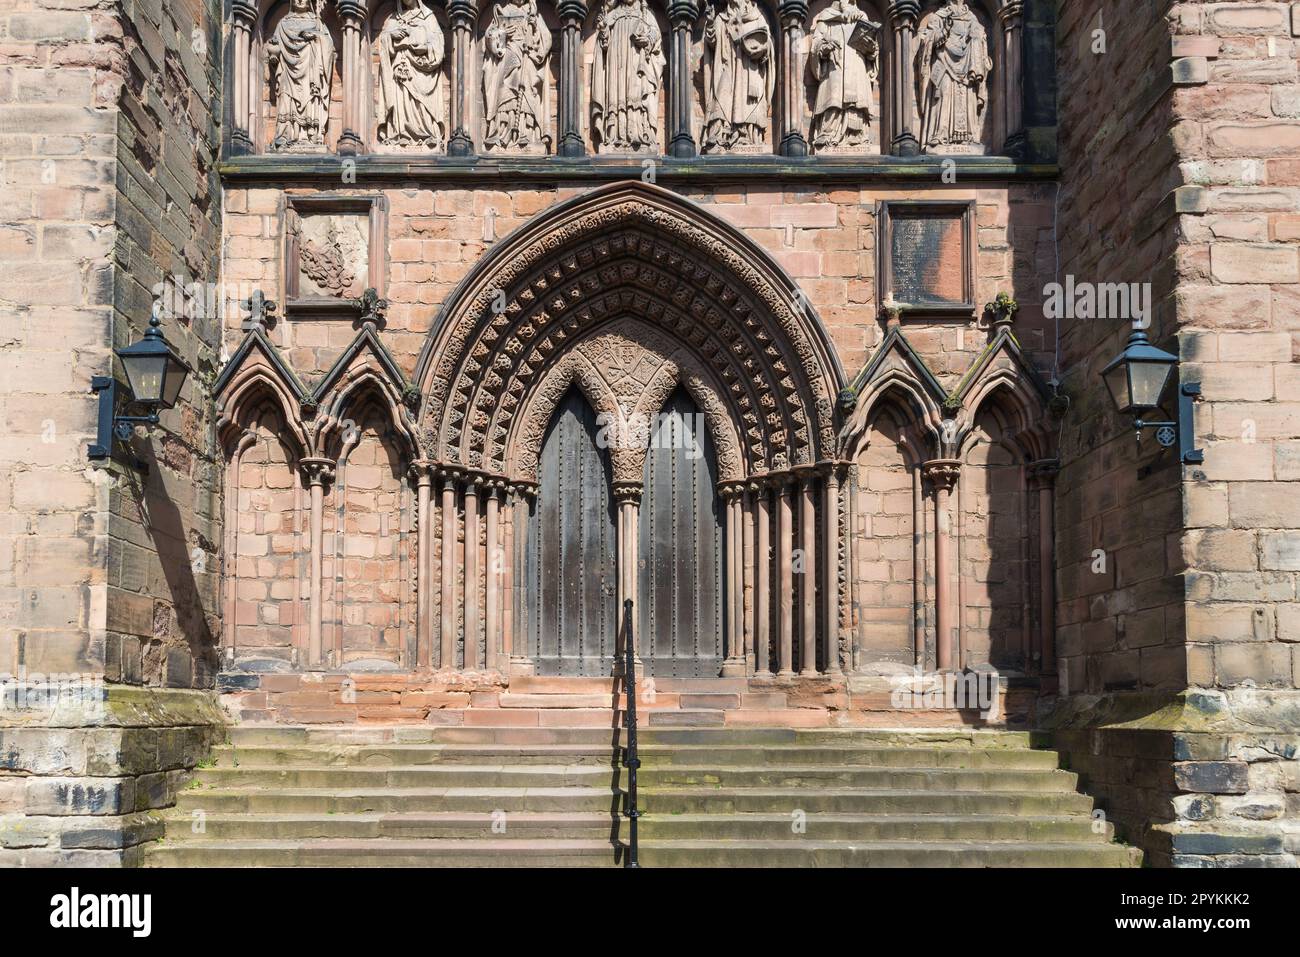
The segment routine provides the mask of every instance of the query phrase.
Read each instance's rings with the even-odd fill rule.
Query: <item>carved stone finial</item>
[[[255,289],[249,298],[241,302],[241,307],[248,311],[248,317],[243,323],[241,327],[245,332],[257,329],[264,331],[273,324],[278,306],[276,302],[267,298],[261,289]]]
[[[361,311],[359,321],[363,324],[369,324],[377,328],[383,328],[386,321],[387,300],[380,297],[374,288],[367,288],[356,302]]]
[[[1004,329],[1010,330],[1014,323],[1014,319],[1019,307],[1018,302],[1005,292],[999,292],[993,301],[985,305],[985,313],[991,316],[995,332]]]

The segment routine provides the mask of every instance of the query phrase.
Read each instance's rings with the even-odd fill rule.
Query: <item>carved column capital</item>
[[[693,24],[700,14],[700,8],[696,0],[668,0],[667,9],[668,19],[673,26]]]
[[[922,468],[924,477],[932,482],[937,490],[950,491],[954,486],[960,475],[961,469],[961,461],[954,459],[937,459],[923,464]]]
[[[902,26],[915,26],[919,18],[921,7],[920,0],[892,0],[886,13],[895,27]]]
[[[311,486],[324,485],[334,480],[336,462],[330,459],[319,457],[310,457],[300,460],[299,465],[305,481]]]
[[[809,5],[808,0],[781,0],[778,6],[778,13],[782,24],[794,24],[800,26],[806,25],[809,12]]]
[[[418,459],[410,463],[408,470],[411,476],[419,486],[431,485],[437,471],[437,465],[432,460],[424,459]]]
[[[231,16],[234,25],[251,28],[256,23],[258,8],[257,0],[231,0]]]
[[[1020,21],[1023,16],[1023,0],[1009,0],[998,10],[998,16],[1004,26],[1013,27],[1020,25]]]
[[[448,0],[447,7],[449,21],[454,29],[459,26],[470,26],[475,22],[477,15],[477,5],[476,0]]]
[[[365,0],[336,0],[336,8],[341,21],[347,24],[350,20],[355,25],[360,25],[365,19],[367,15],[367,5]]]
[[[559,0],[556,6],[557,14],[563,24],[574,24],[581,25],[585,20],[588,14],[588,6],[585,0]]]
[[[1060,469],[1060,462],[1056,459],[1044,459],[1030,463],[1027,467],[1028,478],[1032,487],[1041,489],[1054,487],[1056,478]]]
[[[643,490],[643,484],[636,482],[614,482],[613,487],[613,494],[616,501],[621,504],[626,504],[640,505]]]

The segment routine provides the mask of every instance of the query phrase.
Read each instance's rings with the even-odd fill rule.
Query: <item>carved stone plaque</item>
[[[882,237],[881,298],[883,303],[897,303],[907,312],[939,312],[970,313],[973,309],[971,207],[967,204],[927,203],[883,203],[881,214]]]

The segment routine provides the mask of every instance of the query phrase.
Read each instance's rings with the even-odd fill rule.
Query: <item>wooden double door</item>
[[[598,417],[576,387],[561,400],[546,434],[539,462],[539,488],[531,507],[524,560],[526,583],[522,597],[530,653],[539,675],[608,676],[613,670],[619,630],[617,520],[608,450],[600,447]],[[717,677],[722,664],[725,607],[722,568],[723,512],[716,492],[717,468],[715,453],[702,416],[687,392],[680,388],[671,396],[651,427],[638,520],[635,609],[638,652],[650,676]]]

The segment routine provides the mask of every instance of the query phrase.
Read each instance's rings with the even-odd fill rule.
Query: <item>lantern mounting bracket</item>
[[[1204,451],[1194,447],[1195,439],[1194,417],[1195,403],[1201,394],[1201,385],[1197,383],[1181,383],[1178,392],[1178,415],[1175,421],[1150,421],[1136,417],[1134,425],[1139,443],[1144,429],[1152,428],[1157,430],[1157,439],[1164,448],[1172,447],[1176,442],[1179,446],[1180,460],[1183,465],[1195,465],[1204,463]]]
[[[111,458],[115,439],[124,443],[130,439],[135,426],[140,423],[151,426],[158,425],[159,417],[156,411],[144,416],[116,415],[118,384],[112,376],[92,376],[91,390],[98,398],[99,403],[96,440],[89,445],[87,452],[89,460],[102,462]],[[147,463],[132,457],[129,463],[142,472],[148,472]]]

